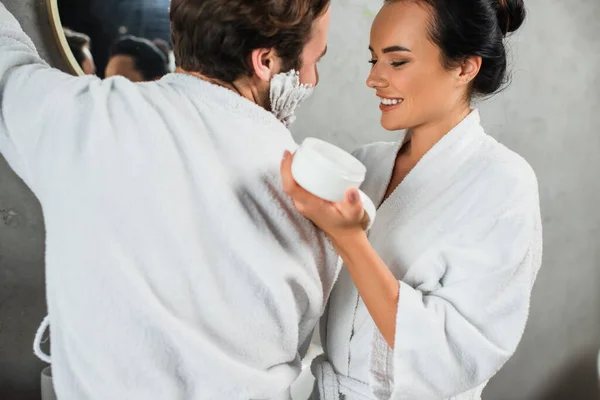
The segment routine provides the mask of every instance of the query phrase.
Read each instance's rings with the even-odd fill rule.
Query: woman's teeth
[[[393,99],[381,98],[381,104],[388,106],[389,106],[395,105],[400,103],[403,101],[400,99]]]

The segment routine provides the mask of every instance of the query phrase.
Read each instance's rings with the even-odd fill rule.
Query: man
[[[282,152],[296,148],[290,133],[269,109],[286,102],[278,91],[271,93],[270,82],[292,68],[299,70],[301,83],[318,83],[316,64],[325,51],[329,19],[328,0],[173,0],[171,11],[174,47],[180,72],[155,82],[136,84],[122,78],[73,77],[47,67],[13,17],[0,3],[0,151],[38,197],[43,207],[47,235],[46,258],[47,296],[52,338],[51,351],[55,389],[60,400],[131,399],[289,399],[289,388],[299,373],[300,359],[325,304],[338,271],[337,259],[324,235],[297,213],[281,187],[279,169]],[[291,121],[289,109],[282,116]]]
[[[153,81],[161,78],[168,73],[168,55],[156,45],[150,41],[146,39],[129,36],[124,36],[117,41],[110,49],[109,61],[105,73],[105,77],[122,76],[133,82]]]

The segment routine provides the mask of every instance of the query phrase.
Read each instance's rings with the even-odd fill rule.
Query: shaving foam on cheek
[[[296,119],[295,112],[299,105],[311,95],[314,90],[313,85],[301,84],[300,81],[299,72],[292,70],[286,73],[281,73],[274,76],[271,81],[270,92],[271,111],[286,127],[290,127]]]

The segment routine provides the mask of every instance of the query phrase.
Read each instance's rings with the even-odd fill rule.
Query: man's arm
[[[19,24],[0,1],[0,151],[15,171],[31,186],[30,162],[42,132],[52,130],[51,123],[62,118],[69,118],[69,111],[61,107],[66,96],[77,94],[78,87],[87,86],[92,78],[77,78],[51,68],[40,58],[32,42],[22,29]]]

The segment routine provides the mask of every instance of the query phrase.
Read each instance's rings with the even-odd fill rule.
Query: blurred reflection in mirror
[[[95,74],[104,79],[106,72],[122,75],[130,79],[138,81],[140,77],[152,76],[150,80],[155,79],[163,69],[158,60],[162,57],[166,62],[166,73],[174,71],[174,60],[170,35],[169,0],[57,0],[60,23],[64,29],[70,50],[81,67],[85,74]],[[136,40],[136,46],[131,45]],[[160,55],[154,55],[157,50]]]
[[[109,59],[105,73],[105,77],[122,76],[134,82],[150,81],[159,79],[169,72],[168,53],[168,49],[162,48],[146,39],[129,36],[124,36],[117,41],[111,48],[109,54]]]
[[[64,28],[65,36],[69,45],[69,47],[79,65],[86,75],[96,74],[96,68],[92,54],[90,50],[90,46],[91,44],[89,36],[71,30],[67,28]]]

